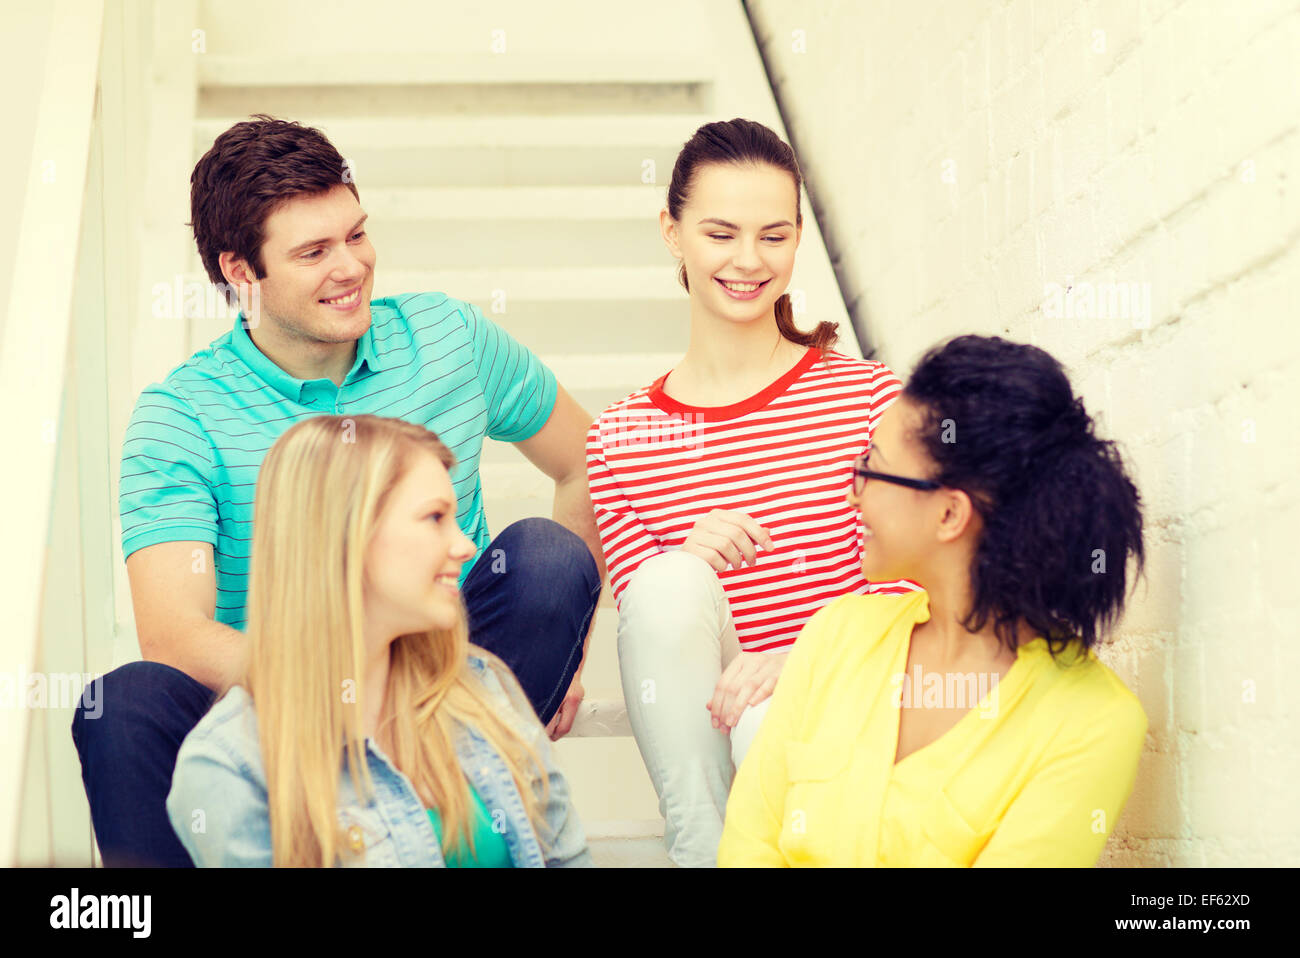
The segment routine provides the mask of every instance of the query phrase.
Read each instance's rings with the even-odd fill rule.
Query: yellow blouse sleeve
[[[820,638],[834,631],[831,621],[831,609],[839,600],[835,600],[814,614],[799,633],[776,686],[766,715],[735,777],[727,805],[723,831],[718,852],[718,865],[722,867],[786,866],[786,862],[778,846],[788,781],[786,766],[786,744],[797,736],[799,718],[803,713],[810,690],[813,664]]]
[[[988,843],[974,861],[973,866],[1025,866],[1094,867],[1115,824],[1132,791],[1148,720],[1138,700],[1127,692],[1119,702],[1081,724],[1079,732],[1067,738],[1046,756],[1040,769],[1014,799]]]

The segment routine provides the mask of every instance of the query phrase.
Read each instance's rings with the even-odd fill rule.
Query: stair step
[[[542,355],[539,359],[553,371],[560,382],[577,389],[622,389],[628,393],[643,385],[650,383],[674,367],[681,359],[681,352],[663,353],[635,353],[596,355]]]
[[[545,501],[554,493],[554,482],[531,463],[525,460],[517,462],[485,462],[480,464],[479,474],[484,492],[484,503],[494,528],[503,528],[507,524],[495,518],[490,507],[494,505],[505,505],[510,501],[535,499]]]
[[[436,55],[340,57],[336,55],[289,54],[259,55],[209,53],[198,59],[198,80],[200,87],[298,87],[327,88],[334,86],[561,84],[580,86],[620,84],[637,85],[684,85],[709,83],[713,72],[702,64],[699,56],[676,56],[665,51],[637,54],[624,52],[609,54],[595,53],[569,54],[514,52],[500,55],[489,51],[467,53],[440,53]]]
[[[348,148],[375,145],[386,150],[421,150],[427,157],[452,147],[483,147],[497,149],[592,148],[670,146],[675,153],[698,127],[715,118],[709,113],[637,115],[615,114],[540,116],[534,114],[371,118],[367,117],[328,119],[321,122],[320,127],[345,156]],[[204,154],[218,135],[247,116],[235,114],[200,118],[194,125],[196,157]]]
[[[677,282],[672,261],[664,249],[662,265],[648,266],[532,268],[528,267],[502,267],[408,270],[385,269],[381,264],[376,273],[375,296],[421,291],[444,291],[458,299],[475,303],[487,312],[495,294],[506,293],[509,302],[529,301],[612,300],[649,300],[675,302],[684,305],[688,302],[687,293]]]
[[[685,353],[689,342],[689,305],[684,295],[680,301],[610,299],[606,300],[533,301],[510,296],[502,304],[505,312],[492,312],[492,303],[478,303],[489,318],[536,352],[544,348],[549,352],[569,355],[644,354],[673,355],[673,361],[655,374],[655,379],[676,364]],[[664,353],[666,347],[674,348],[676,352]],[[654,380],[648,379],[636,385],[644,385]]]
[[[635,740],[629,736],[599,737],[580,737],[570,733],[552,745],[557,763],[569,781],[575,808],[589,835],[605,833],[628,835],[662,834],[662,823],[657,797]],[[635,830],[630,827],[631,823],[643,823]],[[609,823],[605,828],[597,823]]]
[[[665,204],[665,189],[655,185],[632,185],[628,186],[495,187],[415,188],[384,188],[367,190],[363,207],[373,220],[443,222],[462,220],[473,222],[483,220],[531,221],[579,221],[632,220],[658,235],[654,219]]]
[[[594,866],[602,868],[674,868],[667,856],[661,835],[655,837],[624,834],[622,833],[656,829],[662,834],[662,820],[655,822],[602,822],[584,823],[584,828],[587,832],[589,848]]]
[[[630,734],[619,667],[617,647],[618,612],[611,599],[606,603],[603,598],[607,588],[602,593],[602,601],[598,605],[586,661],[583,668],[583,681],[586,702],[591,703],[593,728],[604,728],[605,732],[591,734]]]
[[[550,138],[532,136],[527,128],[515,143],[497,135],[495,127],[483,129],[483,142],[460,138],[477,134],[472,126],[428,143],[410,131],[466,122],[460,117],[402,115],[391,98],[359,108],[365,120],[331,119],[327,112],[334,99],[297,103],[282,102],[278,115],[291,116],[309,125],[320,127],[347,161],[364,203],[375,188],[461,187],[478,188],[537,186],[654,186],[666,188],[679,149],[700,125],[700,115],[670,113],[673,122],[660,125],[661,116],[623,103],[611,104],[625,112],[617,117],[603,113],[533,117],[562,129]],[[239,120],[223,112],[222,117],[201,120],[196,128],[194,161],[206,153],[217,136]],[[284,100],[288,94],[272,91],[266,99],[216,92],[226,99],[241,99],[237,106],[244,111],[271,109],[267,101]],[[639,137],[627,132],[640,122],[656,128]],[[489,111],[478,119],[496,120]],[[611,130],[608,138],[600,139],[604,128]],[[364,123],[373,133],[351,124]],[[370,114],[396,114],[375,119]],[[305,91],[293,98],[308,99]],[[411,93],[393,93],[410,99]]]
[[[586,695],[569,734],[578,737],[610,737],[631,736],[632,732],[625,704],[620,696],[616,699],[607,697],[597,698]]]
[[[432,262],[444,268],[475,267],[490,262],[505,270],[516,264],[530,268],[570,266],[578,262],[589,268],[636,266],[662,262],[667,256],[655,219],[664,202],[663,190],[655,186],[601,186],[593,187],[538,187],[377,189],[366,191],[364,207],[370,215],[368,228],[382,252],[385,267],[413,270]]]
[[[195,107],[197,119],[265,112],[315,126],[331,118],[406,118],[483,114],[510,115],[526,112],[550,116],[605,115],[677,115],[711,110],[712,90],[711,75],[699,70],[676,71],[670,68],[644,74],[634,65],[609,69],[594,65],[588,74],[569,57],[558,56],[482,61],[460,73],[442,69],[433,58],[409,58],[395,62],[383,57],[354,61],[352,70],[321,72],[314,60],[303,68],[319,72],[298,74],[279,57],[264,65],[260,59],[232,58],[225,67],[209,60],[200,60],[206,79],[198,88]],[[340,58],[334,66],[345,67],[350,58]]]
[[[501,273],[517,269],[562,269],[578,263],[589,269],[616,269],[661,263],[660,270],[671,280],[673,270],[653,213],[638,217],[581,219],[585,211],[574,209],[565,218],[547,219],[536,217],[502,219],[493,215],[460,217],[382,218],[368,225],[383,270],[413,270],[436,263],[440,270],[476,269],[490,263]],[[501,285],[509,293],[514,285]]]

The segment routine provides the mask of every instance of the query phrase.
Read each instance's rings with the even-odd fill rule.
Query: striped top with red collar
[[[905,580],[868,584],[859,566],[863,528],[860,514],[846,503],[854,457],[866,451],[879,416],[901,393],[901,382],[882,362],[811,349],[780,379],[748,399],[722,407],[691,407],[666,395],[662,387],[669,373],[608,407],[589,427],[586,452],[591,493],[613,593],[617,602],[638,566],[651,556],[681,547],[697,521],[716,508],[745,512],[768,530],[775,548],[758,552],[756,564],[717,573],[726,593],[742,651],[761,652],[785,651],[814,612],[841,594],[903,594],[919,587]]]

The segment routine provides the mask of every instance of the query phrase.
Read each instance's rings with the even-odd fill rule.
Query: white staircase
[[[304,4],[224,0],[196,5],[204,52],[196,57],[192,160],[206,151],[219,133],[251,113],[264,112],[321,127],[352,165],[378,258],[375,295],[436,289],[472,302],[541,357],[590,415],[672,368],[688,344],[688,305],[657,227],[675,157],[684,141],[704,122],[744,115],[783,132],[740,0],[663,0],[653,5],[570,0],[562,4],[498,3],[453,10],[451,4],[315,2]],[[600,603],[584,680],[588,697],[579,723],[557,747],[599,863],[664,864],[657,800],[626,722],[616,656],[617,611],[607,588]],[[554,486],[511,445],[489,441],[481,459],[487,514],[494,533],[520,517],[550,514]],[[809,203],[804,197],[805,229],[792,289],[802,290],[809,308],[800,323],[840,321],[845,353],[858,350]],[[188,349],[198,349],[229,329],[230,317],[191,318]],[[206,282],[192,242],[185,280]]]

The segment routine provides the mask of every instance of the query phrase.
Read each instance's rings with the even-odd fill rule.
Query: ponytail
[[[814,347],[824,356],[838,341],[838,324],[827,321],[821,321],[814,330],[806,332],[798,329],[794,324],[790,293],[782,293],[774,305],[777,329],[784,338],[799,345],[807,347]]]

